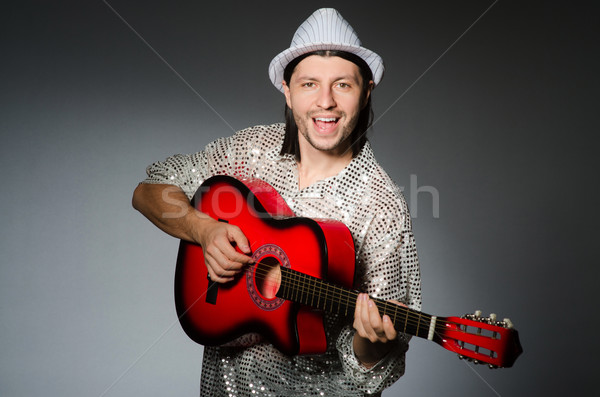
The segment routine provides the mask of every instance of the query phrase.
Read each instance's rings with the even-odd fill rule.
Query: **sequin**
[[[178,185],[190,199],[204,180],[212,175],[223,174],[239,177],[259,177],[274,187],[298,216],[335,219],[344,222],[351,231],[355,244],[357,259],[356,288],[378,298],[399,300],[414,309],[420,310],[421,298],[419,267],[410,216],[402,193],[378,164],[368,143],[352,162],[336,176],[316,183],[302,190],[298,189],[296,161],[291,155],[279,155],[284,132],[284,124],[250,127],[230,137],[220,139],[207,145],[203,151],[188,155],[176,155],[148,167],[146,183],[165,183]],[[326,314],[325,323],[329,346],[327,352],[318,356],[286,356],[255,334],[249,334],[223,347],[205,347],[202,367],[201,396],[319,396],[361,396],[366,393],[377,393],[397,380],[404,372],[409,336],[402,335],[394,350],[372,369],[367,369],[358,362],[352,350],[353,327],[352,320]]]

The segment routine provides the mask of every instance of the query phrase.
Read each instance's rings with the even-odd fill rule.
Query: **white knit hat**
[[[276,88],[283,92],[282,82],[285,67],[294,59],[304,54],[319,50],[340,50],[355,54],[364,60],[372,71],[374,84],[377,85],[383,77],[384,67],[381,57],[375,53],[363,47],[356,33],[346,20],[342,17],[338,11],[332,8],[323,8],[314,12],[307,20],[303,22],[294,34],[290,47],[276,56],[271,62],[269,68],[269,76]]]

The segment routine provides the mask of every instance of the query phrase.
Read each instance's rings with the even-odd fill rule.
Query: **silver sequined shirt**
[[[421,305],[419,264],[407,206],[401,192],[377,163],[368,142],[348,166],[337,175],[318,182],[302,190],[298,189],[297,165],[293,155],[280,155],[284,132],[284,124],[250,127],[230,137],[220,139],[208,145],[203,151],[189,155],[176,155],[148,167],[146,183],[163,183],[178,185],[190,199],[204,180],[213,175],[223,174],[232,176],[261,178],[275,188],[297,216],[335,219],[347,224],[355,242],[357,270],[355,288],[378,298],[398,300],[419,311]],[[286,356],[256,335],[248,335],[229,345],[220,347],[205,347],[202,367],[201,396],[357,396],[380,393],[382,389],[389,386],[404,373],[405,352],[408,347],[408,337],[402,334],[393,351],[372,368],[367,369],[358,362],[352,350],[353,327],[351,319],[340,318],[336,315],[326,315],[325,320],[329,347],[326,353],[316,356]]]

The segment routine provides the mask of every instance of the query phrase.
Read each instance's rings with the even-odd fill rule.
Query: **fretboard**
[[[327,282],[315,277],[304,274],[288,268],[281,267],[281,285],[276,295],[281,298],[332,313],[348,316],[353,316],[355,308],[358,292],[346,289]],[[388,315],[392,321],[396,330],[404,333],[431,340],[433,336],[433,330],[436,325],[436,317],[386,301],[376,298],[372,298],[376,304],[381,315]]]

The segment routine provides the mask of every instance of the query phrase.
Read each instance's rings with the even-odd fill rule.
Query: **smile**
[[[331,132],[336,128],[338,124],[339,118],[333,117],[316,117],[318,118],[313,118],[313,122],[316,128],[319,132],[326,133]]]

